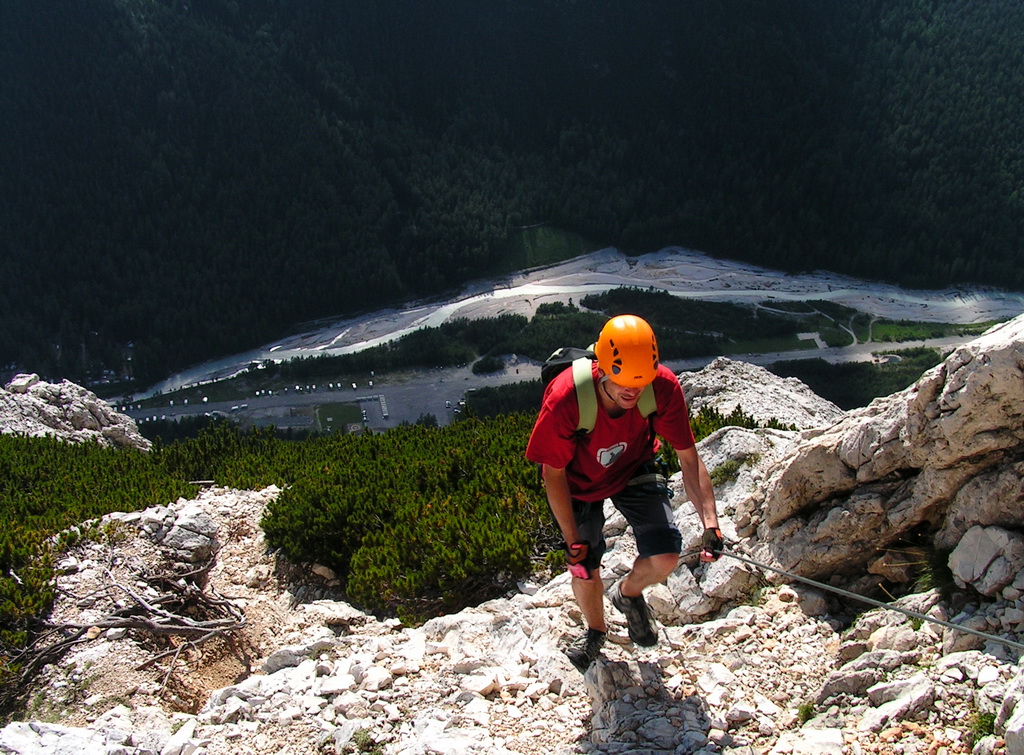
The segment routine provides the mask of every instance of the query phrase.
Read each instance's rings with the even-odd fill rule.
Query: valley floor
[[[637,257],[627,257],[611,247],[548,267],[525,272],[497,281],[483,281],[471,284],[451,299],[411,303],[407,308],[374,312],[325,324],[249,352],[206,363],[168,378],[146,393],[174,391],[184,386],[234,375],[254,361],[350,353],[391,341],[418,329],[438,325],[455,318],[478,319],[507,313],[532,315],[540,304],[560,301],[623,286],[649,287],[687,298],[735,302],[828,300],[885,318],[965,324],[1010,318],[1024,312],[1024,293],[974,289],[935,291],[908,291],[892,285],[854,279],[826,272],[792,275],[674,247]]]

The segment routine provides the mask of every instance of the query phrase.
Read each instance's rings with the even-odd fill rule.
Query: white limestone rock
[[[757,552],[778,567],[807,576],[830,576],[854,572],[876,557],[879,550],[924,522],[939,520],[949,508],[953,516],[945,535],[947,544],[957,531],[966,532],[970,505],[990,480],[996,486],[998,502],[980,509],[987,520],[1020,515],[1019,459],[1012,455],[1024,442],[1024,320],[1022,316],[994,328],[981,337],[960,348],[907,389],[850,412],[830,426],[806,431],[795,451],[770,470],[763,486],[737,505],[737,512],[759,519],[756,539],[762,544]],[[961,497],[954,507],[950,503],[977,477],[972,498]],[[981,585],[987,591],[1004,582],[1003,571]],[[998,472],[993,471],[994,462],[1002,465]]]
[[[180,558],[190,563],[196,563],[207,560],[217,547],[218,526],[202,505],[195,502],[179,501],[177,506],[172,507],[173,517],[168,528],[163,529],[157,539],[161,544],[175,552]]]
[[[128,416],[117,411],[90,391],[66,380],[56,384],[46,383],[34,375],[18,375],[4,388],[0,388],[0,432],[7,434],[22,434],[30,436],[54,436],[69,442],[93,441],[102,445],[150,450],[151,442],[139,433],[136,423]]]
[[[768,370],[755,364],[719,357],[697,372],[683,372],[678,376],[691,411],[694,415],[704,407],[712,407],[725,416],[740,408],[745,414],[763,423],[773,420],[802,429],[830,424],[845,414],[842,409],[814,393],[806,384],[795,378],[781,378]]]
[[[783,732],[776,744],[770,751],[768,755],[841,755],[845,752],[843,734],[842,729],[828,728],[818,729],[804,728],[793,732]]]
[[[969,584],[984,595],[995,597],[1024,570],[1024,535],[998,527],[987,527],[975,525],[967,531],[949,557],[949,566],[958,584],[963,587]]]
[[[1012,677],[1005,686],[1003,692],[1003,697],[996,716],[994,729],[997,734],[1003,734],[1006,740],[1007,754],[1024,755],[1024,667],[1019,663],[1012,670]]]
[[[989,526],[994,525],[1009,529],[1024,530],[1024,460],[997,465],[973,478],[956,491],[946,513],[942,527],[935,539],[937,549],[951,552],[970,527],[977,525]]]
[[[86,752],[98,755],[143,755],[130,742],[128,734],[119,730],[93,730],[36,722],[14,722],[0,730],[0,751],[8,755],[81,755]]]
[[[919,674],[892,691],[892,697],[878,707],[867,711],[858,724],[858,730],[878,732],[892,720],[907,720],[926,709],[934,702],[936,694],[935,685],[923,674]]]

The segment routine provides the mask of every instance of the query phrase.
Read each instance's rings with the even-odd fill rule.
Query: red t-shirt
[[[579,410],[571,368],[566,369],[551,381],[545,391],[541,408],[526,449],[526,456],[531,461],[566,470],[571,496],[582,501],[599,501],[619,493],[633,476],[638,466],[652,457],[654,450],[649,440],[649,423],[635,407],[618,418],[611,418],[598,397],[597,417],[593,431],[588,434],[577,433]],[[660,364],[653,384],[657,409],[650,419],[656,434],[664,438],[679,451],[695,445],[682,388],[670,369]],[[595,361],[593,369],[596,387],[598,365]]]

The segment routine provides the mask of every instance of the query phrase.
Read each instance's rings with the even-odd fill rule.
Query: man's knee
[[[679,555],[675,553],[665,553],[655,555],[650,557],[651,567],[660,575],[662,580],[668,577],[676,567],[679,561]]]

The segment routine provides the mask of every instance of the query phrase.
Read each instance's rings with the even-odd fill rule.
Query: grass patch
[[[804,702],[798,707],[797,714],[798,720],[802,725],[814,717],[815,711],[815,705],[811,702]]]
[[[985,713],[975,710],[968,720],[966,736],[971,746],[985,737],[993,734],[996,715],[992,713]]]
[[[850,320],[849,325],[854,332],[858,342],[863,343],[867,342],[871,339],[872,325],[873,317],[863,313],[859,313]]]
[[[996,321],[974,324],[931,323],[904,321],[878,320],[873,323],[871,330],[872,340],[882,342],[908,342],[934,338],[965,335],[979,335],[994,325]]]
[[[947,600],[956,588],[954,576],[948,564],[949,552],[939,550],[933,547],[924,549],[920,570],[917,574],[913,586],[913,592],[923,592],[934,589]]]
[[[347,426],[351,423],[362,423],[362,411],[358,405],[351,403],[329,403],[317,407],[315,417],[317,430],[322,433],[335,432],[347,432]]]
[[[843,347],[853,345],[853,337],[848,331],[836,326],[829,325],[829,326],[820,328],[819,335],[828,347]]]

